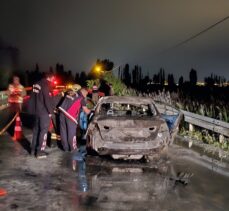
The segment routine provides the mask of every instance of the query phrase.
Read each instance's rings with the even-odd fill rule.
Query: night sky
[[[229,19],[193,40],[177,48],[167,49],[197,33],[229,15],[229,0],[1,0],[0,13],[0,37],[6,42],[19,48],[20,52],[20,68],[32,69],[37,61],[43,70],[48,69],[50,65],[54,66],[58,62],[63,63],[67,69],[71,69],[73,72],[78,71],[89,70],[97,58],[110,58],[116,65],[127,63],[131,65],[140,64],[145,72],[156,73],[160,67],[164,67],[166,72],[173,72],[176,77],[182,74],[186,79],[191,68],[196,68],[200,79],[212,72],[224,76],[229,80]]]

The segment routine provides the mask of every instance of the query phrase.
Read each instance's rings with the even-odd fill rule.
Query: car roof
[[[150,104],[154,103],[153,99],[148,97],[129,96],[105,96],[107,97],[102,97],[99,101],[100,104],[105,103],[115,103],[132,104],[138,105],[145,104]]]

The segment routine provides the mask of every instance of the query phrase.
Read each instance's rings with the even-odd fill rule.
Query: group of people
[[[73,85],[70,93],[65,94],[63,98],[57,108],[54,104],[51,88],[52,81],[54,80],[54,76],[48,75],[40,81],[33,85],[28,107],[29,108],[29,112],[35,116],[35,125],[33,131],[33,136],[31,148],[31,154],[36,156],[38,158],[43,158],[47,156],[47,154],[45,151],[50,123],[52,119],[54,112],[59,112],[60,134],[62,146],[64,151],[74,151],[77,147],[77,138],[76,134],[78,123],[78,119],[81,112],[83,112],[87,115],[91,113],[91,110],[87,108],[86,103],[86,99],[88,92],[85,88],[81,88],[80,85]]]
[[[54,127],[60,136],[61,140],[61,144],[64,151],[74,151],[77,147],[77,129],[79,125],[81,130],[80,130],[82,134],[86,132],[88,115],[93,112],[87,107],[87,103],[86,99],[88,94],[88,90],[75,83],[69,91],[64,94],[61,99],[53,96],[53,83],[55,79],[54,75],[47,73],[43,79],[32,85],[32,90],[27,106],[28,111],[34,118],[34,122],[33,135],[31,147],[31,154],[38,158],[42,158],[48,155],[45,151],[50,125],[56,125],[57,121],[59,127]],[[23,105],[23,99],[26,95],[26,90],[21,84],[18,76],[14,76],[12,82],[8,88],[8,102],[10,106],[15,112],[20,113]],[[98,87],[94,84],[91,94],[93,104],[96,104],[101,96],[113,95],[113,90],[110,84],[103,83],[100,87],[102,91],[100,93]],[[54,115],[59,118],[53,121]]]

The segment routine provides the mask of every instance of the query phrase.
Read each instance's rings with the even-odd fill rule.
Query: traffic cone
[[[17,116],[16,118],[16,122],[14,130],[14,140],[18,141],[22,139],[22,125],[21,121],[20,116]]]

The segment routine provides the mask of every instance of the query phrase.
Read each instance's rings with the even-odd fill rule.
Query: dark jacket
[[[79,96],[76,92],[76,94],[72,96],[68,95],[65,96],[60,106],[61,107],[66,110],[70,108],[73,103],[79,98]]]
[[[46,79],[42,79],[42,80],[33,85],[33,88],[31,96],[30,103],[29,107],[30,113],[37,115],[37,116],[44,115],[52,114],[54,109],[52,98],[51,90],[50,86],[50,82]]]
[[[71,96],[67,95],[63,98],[65,99],[63,100],[61,105],[60,105],[63,109],[68,110],[74,103],[76,101],[79,99],[81,99],[81,107],[84,106],[86,106],[86,104],[85,100],[80,91],[78,91],[75,95]]]
[[[69,114],[74,118],[77,120],[78,120],[79,115],[82,109],[82,106],[86,106],[86,102],[80,91],[74,95],[72,96],[66,95],[59,109],[64,109],[67,113],[65,113],[65,116],[68,113]]]

